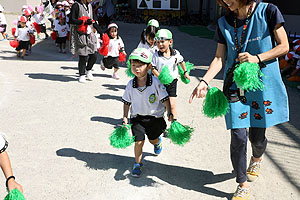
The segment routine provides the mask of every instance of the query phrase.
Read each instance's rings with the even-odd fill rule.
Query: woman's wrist
[[[15,177],[13,176],[9,176],[6,180],[6,188],[8,188],[8,182],[12,179],[16,180],[15,179]]]
[[[201,78],[200,83],[203,82],[207,85],[205,86],[208,86],[208,82],[206,80],[202,79]]]

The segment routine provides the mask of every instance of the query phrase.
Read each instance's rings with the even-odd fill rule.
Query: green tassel
[[[238,87],[244,89],[242,90],[250,91],[248,90],[253,91],[260,90],[262,91],[264,87],[262,81],[261,76],[262,78],[263,74],[260,69],[259,65],[257,63],[253,63],[245,62],[244,63],[238,64],[237,68],[234,70],[234,74],[233,79]]]
[[[121,126],[123,127],[116,128],[109,138],[110,139],[110,143],[113,147],[118,148],[119,148],[123,149],[131,145],[134,141],[134,137],[130,135],[130,129],[131,125],[129,124],[125,125]]]
[[[158,78],[162,84],[167,85],[169,85],[174,79],[170,74],[170,72],[167,66],[164,66],[162,69],[162,70],[159,75]]]
[[[129,59],[127,62],[127,65],[128,67],[125,71],[128,77],[132,77],[132,78],[136,76],[132,73],[130,61]]]
[[[211,87],[207,92],[205,100],[203,102],[203,111],[204,115],[210,118],[220,117],[226,114],[229,110],[229,104],[227,99],[222,91],[215,87]]]
[[[25,198],[23,194],[17,189],[14,189],[12,190],[8,193],[4,199],[5,200],[25,200]]]
[[[180,65],[178,65],[179,74],[182,82],[186,84],[187,84],[191,81],[190,80],[185,78],[184,76],[184,72]],[[194,64],[190,63],[191,62],[186,62],[185,64],[187,73],[190,74],[190,71],[194,69]]]
[[[182,146],[189,141],[194,130],[194,129],[188,126],[185,126],[176,121],[173,121],[169,129],[167,129],[168,135],[172,142],[180,146]]]

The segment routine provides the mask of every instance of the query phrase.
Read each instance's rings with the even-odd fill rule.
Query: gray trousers
[[[248,137],[246,128],[242,128],[238,129],[231,129],[231,137],[230,152],[231,160],[234,170],[236,173],[236,182],[241,183],[246,182],[247,178],[246,176],[247,166],[247,139]],[[265,136],[266,129],[264,128],[249,128],[249,139],[251,143],[252,149],[252,153],[253,157],[258,158],[262,156],[265,151],[267,144],[267,140]]]

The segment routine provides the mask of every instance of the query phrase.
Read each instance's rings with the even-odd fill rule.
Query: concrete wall
[[[41,0],[0,0],[0,4],[4,7],[5,11],[6,12],[21,13],[21,9],[23,5],[27,5],[28,4],[33,6],[38,5],[40,4]]]

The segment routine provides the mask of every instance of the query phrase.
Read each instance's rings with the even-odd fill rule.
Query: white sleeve
[[[57,25],[55,26],[54,27],[54,31],[58,31],[58,25]]]
[[[157,57],[155,53],[152,58],[152,62],[151,63],[153,67],[157,67]]]
[[[131,94],[130,95],[131,88],[129,87],[132,87],[132,80],[130,81],[129,82],[126,87],[122,98],[122,102],[127,105],[131,105],[132,101]]]
[[[124,44],[122,39],[119,35],[120,43],[120,47],[123,48],[124,48]]]
[[[174,50],[176,51],[176,55],[175,55],[177,59],[177,64],[178,64],[184,61],[184,58],[183,57],[178,50]]]
[[[4,152],[7,148],[8,147],[8,143],[7,142],[1,134],[0,135],[0,153]]]
[[[152,78],[154,79],[153,81],[153,85],[154,83],[158,94],[158,96],[160,101],[163,102],[168,99],[169,99],[169,96],[166,90],[166,88],[157,78],[153,76]]]
[[[70,27],[67,23],[67,32],[70,32]]]

